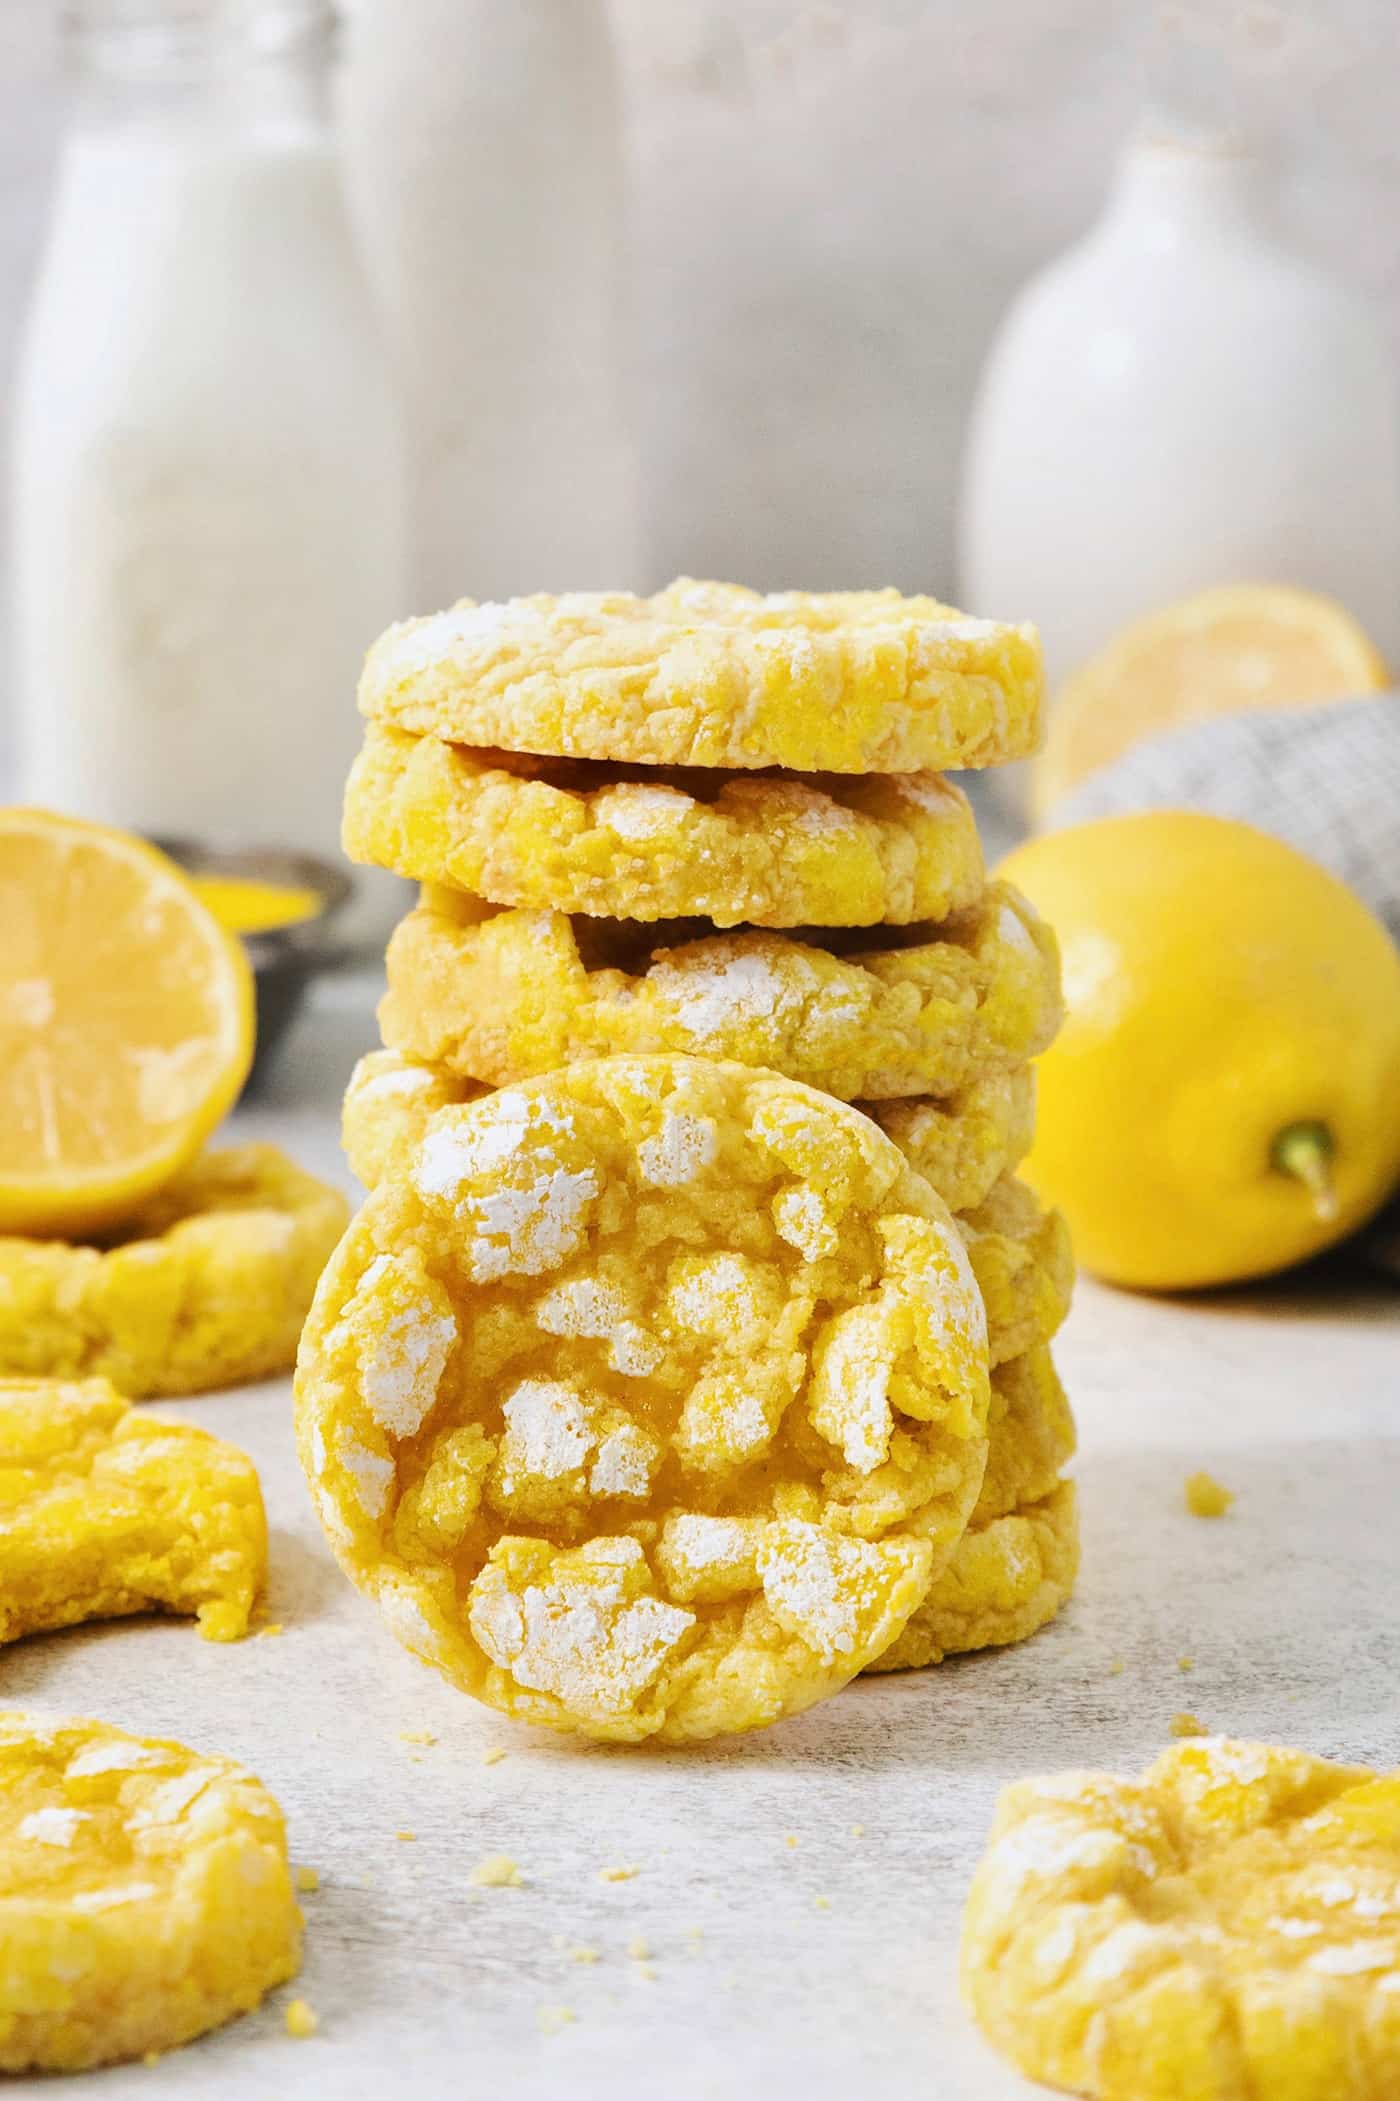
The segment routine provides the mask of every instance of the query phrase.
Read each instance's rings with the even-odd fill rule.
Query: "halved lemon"
[[[1137,743],[1185,723],[1240,710],[1287,708],[1377,691],[1390,682],[1381,654],[1354,618],[1333,599],[1287,586],[1252,584],[1213,589],[1166,607],[1124,630],[1065,683],[1050,708],[1046,741],[1034,767],[1032,801],[1037,815]]]
[[[250,1067],[254,1037],[254,985],[245,958],[169,858],[122,832],[38,810],[0,810],[0,1231],[28,1235],[90,1235],[114,1224],[185,1165],[236,1098]]]

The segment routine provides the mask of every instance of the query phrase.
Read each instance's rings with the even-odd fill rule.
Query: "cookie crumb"
[[[618,1865],[599,1869],[599,1879],[608,1882],[624,1882],[635,1878],[640,1872],[639,1866],[631,1865]]]
[[[1194,1715],[1185,1711],[1179,1711],[1172,1716],[1170,1724],[1170,1732],[1173,1737],[1179,1739],[1209,1735],[1211,1733],[1208,1727]]]
[[[1199,1471],[1189,1476],[1185,1483],[1185,1498],[1188,1511],[1194,1516],[1202,1518],[1219,1518],[1227,1514],[1236,1498],[1235,1494],[1207,1472]]]
[[[799,1843],[798,1835],[789,1831],[784,1837],[784,1843],[787,1848],[792,1849],[796,1849]]]
[[[277,1637],[282,1635],[284,1631],[283,1623],[278,1622],[269,1622],[258,1627],[255,1631],[255,1638]]]
[[[634,1976],[643,1981],[655,1981],[657,1972],[654,1964],[646,1960],[635,1963],[634,1968]]]
[[[402,1842],[416,1842],[417,1836],[416,1831],[404,1829],[396,1831],[394,1835],[396,1839]]]
[[[600,1958],[600,1952],[596,1947],[586,1944],[576,1944],[569,1949],[570,1959],[574,1962],[580,1964],[595,1964]]]
[[[298,2039],[308,2039],[317,2033],[319,2026],[319,2017],[304,1999],[298,1998],[291,2001],[286,2008],[284,2017],[286,2031],[289,2036]]]
[[[863,1837],[865,1832],[865,1827],[863,1823],[853,1823],[849,1828],[851,1837],[856,1839]]]
[[[413,1745],[435,1745],[438,1740],[435,1734],[427,1730],[401,1731],[398,1734],[401,1742]]]
[[[501,1746],[492,1746],[483,1753],[481,1763],[487,1766],[492,1766],[504,1760],[508,1754],[505,1748]]]
[[[317,1870],[309,1866],[298,1866],[294,1872],[295,1888],[302,1893],[314,1893],[319,1889],[320,1879]]]
[[[469,1879],[474,1886],[490,1888],[522,1887],[523,1879],[518,1863],[511,1857],[503,1854],[484,1857],[472,1870]]]
[[[1126,1669],[1126,1659],[1120,1655],[1114,1657],[1110,1663],[1109,1674],[1113,1676],[1123,1675]]]
[[[1192,1656],[1184,1654],[1177,1658],[1177,1669],[1183,1673],[1189,1673],[1195,1670],[1195,1660]]]
[[[562,2029],[576,2021],[577,2016],[573,2008],[563,2005],[540,2005],[537,2014],[537,2022],[541,2033],[548,2035],[557,2033]]]
[[[627,1954],[636,1961],[644,1961],[649,1958],[651,1951],[649,1944],[644,1937],[639,1934],[631,1937],[627,1945]]]
[[[823,1911],[828,1911],[832,1908],[830,1898],[824,1895],[818,1895],[813,1900],[814,1908]]]

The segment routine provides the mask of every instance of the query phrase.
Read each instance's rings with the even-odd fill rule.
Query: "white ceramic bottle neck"
[[[1165,251],[1191,241],[1268,236],[1267,187],[1259,159],[1247,149],[1216,139],[1171,135],[1147,129],[1132,140],[1123,152],[1099,229],[1109,237],[1124,236]]]

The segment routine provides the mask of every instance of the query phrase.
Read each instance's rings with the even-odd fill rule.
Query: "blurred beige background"
[[[632,392],[643,466],[649,571],[733,574],[760,585],[882,582],[950,589],[957,458],[969,393],[994,323],[1025,274],[1087,224],[1152,72],[1153,10],[1096,0],[613,0],[634,177],[635,299]],[[1400,347],[1400,8],[1391,0],[1314,0],[1308,5],[1192,0],[1170,16],[1178,70],[1213,106],[1234,107],[1277,159],[1289,235],[1381,301]],[[61,103],[47,0],[0,0],[0,384],[5,384],[42,226]]]

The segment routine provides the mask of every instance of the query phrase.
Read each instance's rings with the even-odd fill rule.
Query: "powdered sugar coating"
[[[1088,1773],[1020,1783],[1002,1795],[989,1848],[969,1895],[962,1951],[963,1984],[987,2033],[1029,2076],[1104,2101],[1136,2101],[1146,2091],[1231,2101],[1286,2094],[1294,2101],[1385,2101],[1400,2088],[1400,2014],[1389,1997],[1400,1974],[1400,1910],[1376,1909],[1388,1924],[1359,1932],[1351,1907],[1331,1900],[1340,1889],[1386,1901],[1394,1895],[1400,1858],[1400,1773],[1386,1776],[1263,1745],[1200,1737],[1173,1747],[1137,1782]]]
[[[848,1101],[955,1095],[986,1076],[1020,1067],[1048,1045],[1060,1020],[1059,964],[1053,938],[1022,897],[995,882],[959,914],[935,926],[841,938],[834,930],[707,932],[694,921],[654,930],[538,910],[464,911],[441,889],[431,890],[394,932],[387,955],[388,991],[378,1010],[383,1041],[403,1058],[472,1081],[504,1087],[580,1059],[616,1053],[697,1055],[776,1070]]]
[[[700,915],[720,926],[859,926],[940,920],[974,901],[984,877],[972,808],[959,789],[931,772],[906,777],[712,773],[479,751],[372,722],[347,786],[344,837],[351,858],[504,905],[644,921]]]
[[[683,1059],[618,1059],[581,1065],[436,1116],[421,1133],[411,1170],[380,1185],[327,1273],[298,1368],[298,1436],[338,1555],[367,1590],[415,1596],[434,1633],[437,1665],[473,1692],[518,1715],[608,1738],[695,1737],[775,1719],[836,1688],[891,1640],[955,1545],[977,1493],[985,1451],[987,1341],[977,1290],[952,1218],[868,1119],[779,1076]],[[511,1207],[544,1184],[584,1191],[578,1231],[544,1268]],[[446,1319],[442,1348],[429,1361],[414,1343],[411,1407],[385,1408],[383,1365],[402,1366],[405,1337]],[[482,1263],[483,1220],[512,1261]],[[404,1323],[416,1292],[419,1326]]]
[[[11,1711],[0,1715],[0,1943],[5,1948],[0,1993],[0,2071],[70,2071],[166,2051],[250,2008],[299,1966],[300,1926],[278,1806],[251,1774],[228,1760],[196,1754],[175,1743],[138,1739],[89,1720],[46,1720]]]
[[[445,612],[393,627],[371,648],[360,684],[360,709],[372,718],[454,743],[663,765],[884,774],[999,763],[1031,753],[1037,741],[1042,674],[1036,630],[970,618],[928,597],[902,597],[895,591],[757,594],[741,587],[682,578],[647,599],[617,592],[533,596],[485,606],[467,600]]]

